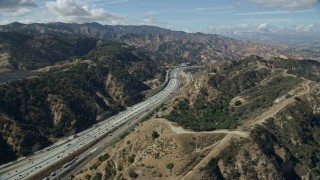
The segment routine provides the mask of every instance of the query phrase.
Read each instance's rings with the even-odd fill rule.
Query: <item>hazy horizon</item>
[[[279,34],[283,33],[310,34],[315,34],[320,32],[320,1],[316,0],[282,0],[278,1],[262,0],[214,0],[203,0],[195,2],[189,0],[185,1],[178,0],[174,1],[165,0],[160,2],[152,2],[145,0],[109,0],[105,1],[101,0],[39,0],[2,0],[0,3],[0,24],[8,24],[14,22],[27,23],[42,23],[55,22],[76,23],[97,22],[103,24],[118,25],[152,25],[175,30],[181,30],[187,32],[197,32],[222,34],[261,33]]]

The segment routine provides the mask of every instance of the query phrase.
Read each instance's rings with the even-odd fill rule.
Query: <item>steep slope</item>
[[[203,179],[300,179],[317,179],[319,175],[319,155],[320,145],[318,139],[320,129],[319,122],[319,106],[320,100],[317,92],[319,88],[319,71],[320,63],[316,61],[298,61],[279,59],[266,60],[252,56],[238,62],[217,63],[210,71],[199,75],[201,77],[188,87],[180,95],[180,100],[189,97],[195,97],[193,101],[187,100],[173,102],[175,108],[168,108],[167,112],[171,112],[168,118],[187,128],[198,130],[229,128],[237,128],[240,132],[250,132],[248,139],[240,140],[233,140],[226,137],[220,143],[228,141],[230,145],[223,148],[215,148],[220,153],[212,153],[205,164],[200,165],[183,178],[188,179],[194,179],[195,177]],[[185,113],[181,107],[181,102],[188,107]]]
[[[1,26],[2,31],[17,31],[31,33],[51,33],[55,34],[62,33],[75,34],[110,40],[115,40],[139,47],[145,50],[158,53],[154,58],[156,58],[160,61],[167,60],[181,62],[194,62],[212,60],[229,60],[241,58],[253,54],[268,57],[284,55],[294,58],[298,58],[301,56],[296,51],[286,46],[273,46],[240,41],[218,35],[214,35],[198,33],[187,33],[179,31],[174,31],[152,26],[126,26],[116,25],[118,26],[102,25],[97,23],[75,24],[54,23],[44,24],[32,24],[26,25],[17,23],[13,23],[5,26]]]
[[[319,97],[316,92],[319,90],[319,84],[313,86],[306,96],[300,96],[291,104],[289,104],[278,113],[260,125],[257,125],[252,129],[249,140],[239,141],[231,145],[214,158],[208,166],[206,171],[209,175],[204,178],[216,178],[219,174],[228,179],[314,179],[318,179],[320,175],[319,163],[320,149],[319,139],[320,125],[319,111],[318,109],[320,101]]]
[[[50,34],[45,34],[39,33],[30,35],[30,34],[15,32],[17,31],[10,31],[8,32],[0,32],[0,54],[3,58],[2,63],[0,67],[10,67],[14,69],[34,69],[50,65],[62,60],[66,60],[73,56],[81,56],[87,54],[91,50],[96,47],[98,40],[91,38],[69,35],[60,36],[49,33]],[[6,59],[3,57],[7,57]]]
[[[48,72],[43,75],[19,81],[14,81],[0,86],[0,147],[1,163],[7,162],[13,159],[17,156],[25,156],[56,141],[57,138],[74,134],[91,126],[103,118],[109,117],[117,113],[126,107],[143,100],[144,96],[143,91],[150,89],[143,81],[155,79],[161,76],[162,71],[158,68],[152,60],[142,53],[127,45],[110,42],[104,43],[89,54],[81,59],[73,59],[63,64],[54,67]],[[7,154],[6,158],[3,157]]]
[[[209,130],[225,128],[234,128],[246,121],[261,114],[263,111],[273,105],[281,102],[292,96],[293,93],[299,92],[299,87],[302,88],[307,79],[314,81],[319,81],[319,71],[320,63],[316,61],[299,61],[276,59],[267,60],[254,56],[235,62],[224,62],[216,64],[215,67],[211,67],[211,74],[207,71],[202,73],[201,78],[190,87],[186,88],[184,93],[173,102],[174,108],[168,109],[166,117],[170,120],[177,122],[181,126],[195,130]],[[292,92],[293,88],[297,90]]]

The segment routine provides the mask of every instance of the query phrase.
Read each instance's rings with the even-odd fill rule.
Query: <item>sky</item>
[[[0,0],[0,24],[6,24],[14,22],[29,23],[36,23],[59,22],[75,23],[96,22],[103,24],[116,25],[120,24],[125,25],[152,25],[175,30],[180,30],[188,32],[223,33],[257,32],[274,33],[288,32],[299,33],[320,33],[320,0]]]

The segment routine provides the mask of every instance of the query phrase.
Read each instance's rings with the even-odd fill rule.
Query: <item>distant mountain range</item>
[[[58,54],[53,54],[57,61],[69,56],[82,55],[84,51],[91,49],[93,44],[90,39],[86,39],[86,45],[81,45],[83,51],[75,52],[73,48],[78,41],[73,39],[71,44],[65,43],[64,38],[69,37],[81,36],[83,38],[91,38],[103,40],[111,40],[118,41],[141,48],[144,50],[155,53],[152,57],[157,60],[167,60],[181,62],[195,62],[213,60],[235,60],[252,54],[264,57],[284,56],[296,59],[309,58],[308,54],[302,54],[296,50],[285,45],[267,45],[247,42],[225,37],[220,35],[216,35],[199,33],[188,33],[180,31],[174,31],[152,26],[126,26],[118,25],[114,26],[108,25],[103,25],[96,23],[74,24],[59,23],[37,24],[29,24],[14,23],[0,26],[0,32],[5,33],[20,33],[33,39],[37,39],[46,35],[49,39],[53,39],[56,41],[62,41],[61,43],[65,45],[64,49],[72,48],[67,53],[57,50]],[[40,48],[43,50],[42,46],[37,46],[38,41],[28,41],[28,43],[35,43],[25,47],[31,47],[34,49]],[[8,43],[13,47],[22,42],[18,41]],[[3,41],[0,41],[0,47],[3,47]],[[2,54],[7,51],[0,49]],[[63,53],[62,57],[58,53]],[[12,59],[14,56],[8,55]],[[59,38],[57,39],[48,37],[53,37]]]

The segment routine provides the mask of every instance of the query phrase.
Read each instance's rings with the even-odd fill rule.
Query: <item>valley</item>
[[[60,142],[57,144],[53,145],[34,157],[28,157],[29,160],[23,161],[17,165],[13,164],[13,166],[6,167],[6,169],[2,169],[0,177],[4,179],[23,179],[28,178],[34,174],[38,173],[52,166],[58,162],[64,160],[62,159],[75,156],[74,154],[81,154],[67,164],[63,165],[63,169],[73,165],[76,161],[80,161],[90,155],[82,155],[82,149],[88,145],[93,145],[92,143],[100,139],[102,136],[107,135],[106,139],[111,139],[108,136],[112,136],[113,131],[122,126],[126,126],[128,120],[139,117],[139,115],[152,109],[161,103],[172,93],[177,90],[178,86],[179,86],[177,78],[179,74],[180,69],[174,69],[172,73],[169,84],[168,83],[167,87],[156,95],[141,103],[137,104],[126,111],[118,115],[98,124],[94,125],[92,129],[89,129],[76,136],[68,138],[65,142]]]
[[[89,179],[97,177],[104,179],[129,179],[133,178],[140,179],[213,179],[235,179],[239,178],[250,179],[255,178],[260,179],[281,178],[290,179],[294,178],[313,179],[319,177],[316,157],[319,153],[318,138],[320,128],[318,118],[318,110],[319,99],[317,91],[320,87],[318,81],[310,80],[311,74],[318,74],[312,71],[306,71],[298,73],[287,69],[282,69],[278,65],[284,62],[280,59],[266,60],[252,56],[235,64],[222,62],[215,64],[215,68],[222,69],[225,65],[229,66],[224,73],[217,71],[213,74],[206,71],[197,72],[193,75],[194,81],[185,85],[180,89],[175,98],[168,102],[157,112],[159,117],[169,117],[170,121],[160,118],[151,120],[144,123],[132,133],[114,146],[106,149],[103,154],[108,154],[108,159],[103,161],[95,159],[79,172],[75,174],[73,179]],[[242,116],[240,115],[236,126],[223,126],[227,128],[214,127],[212,131],[206,128],[211,127],[210,123],[220,122],[219,117],[211,118],[205,122],[200,122],[199,116],[191,118],[193,123],[205,123],[206,127],[202,129],[202,125],[186,126],[183,121],[177,121],[182,115],[184,120],[189,119],[189,113],[184,111],[192,110],[193,113],[206,112],[204,107],[198,108],[197,99],[202,98],[202,102],[209,101],[214,104],[219,98],[220,93],[212,88],[217,88],[216,84],[212,87],[205,83],[212,83],[212,78],[219,75],[227,75],[231,78],[223,78],[222,80],[231,80],[248,73],[248,70],[269,72],[268,76],[242,76],[251,79],[239,82],[238,87],[246,89],[239,91],[228,89],[234,83],[216,81],[220,88],[227,88],[222,95],[227,96],[232,95],[228,100],[236,96],[242,103],[234,106],[235,100],[229,100],[228,107],[234,109],[229,113],[238,113],[237,108],[241,108]],[[271,99],[265,99],[271,102],[264,102],[267,106],[262,106],[260,111],[256,106],[255,111],[246,112],[247,106],[251,107],[250,102],[254,102],[255,95],[246,93],[251,93],[250,88],[261,89],[265,86],[269,86],[275,94],[277,86],[283,81],[273,82],[278,76],[291,77],[298,80],[284,91]],[[318,67],[318,62],[310,62],[309,67]],[[169,115],[176,111],[180,112],[173,117]],[[265,94],[256,97],[267,98]],[[153,136],[153,132],[157,132],[158,136]],[[312,149],[305,149],[312,144]],[[299,151],[302,145],[304,151]],[[307,131],[308,137],[303,136]],[[184,102],[182,107],[180,101]]]
[[[13,23],[0,26],[0,134],[0,179],[88,179],[92,180],[111,179],[288,179],[318,179],[320,175],[319,163],[320,151],[320,100],[319,96],[320,84],[320,63],[316,52],[281,44],[261,44],[233,39],[219,35],[200,33],[189,33],[161,28],[153,26],[102,25],[98,23],[34,23],[30,24]]]
[[[1,73],[0,82],[0,84],[4,84],[9,82],[12,81],[16,80],[29,78],[35,76],[40,75],[40,73],[39,72],[27,71],[19,71],[17,72],[13,72]]]

